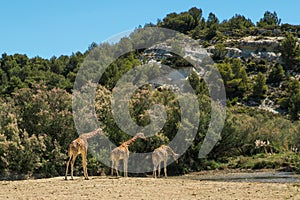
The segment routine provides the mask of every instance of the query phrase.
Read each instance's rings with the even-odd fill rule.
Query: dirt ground
[[[185,177],[151,178],[139,178],[135,177],[123,178],[119,178],[100,176],[90,177],[90,180],[83,180],[83,177],[77,177],[73,180],[65,181],[63,177],[59,177],[47,179],[28,180],[16,181],[0,181],[0,199],[63,199],[214,199],[239,199],[261,199],[300,199],[300,183],[274,183],[224,182],[208,181],[192,180]]]

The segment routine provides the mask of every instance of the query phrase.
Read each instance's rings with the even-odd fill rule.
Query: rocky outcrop
[[[251,36],[238,39],[230,39],[224,42],[226,56],[233,58],[249,59],[258,61],[262,60],[266,60],[270,62],[281,62],[280,46],[282,41],[284,40],[284,37],[272,37]],[[279,96],[281,90],[281,86],[275,88],[269,85],[266,97],[265,99],[255,99],[249,98],[246,102],[242,101],[238,103],[248,106],[255,107],[275,114],[282,113],[286,113],[286,111],[281,109],[276,100]],[[172,45],[163,42],[162,44],[156,45],[146,50],[143,55],[141,60],[145,63],[151,64],[150,63],[162,66],[161,61],[175,56],[174,52],[172,52]],[[185,53],[184,58],[188,60],[196,60],[202,62],[206,62],[206,60],[212,61],[212,59],[206,59],[216,52],[223,55],[222,50],[214,46],[210,46],[206,48],[202,48],[199,44],[195,45],[192,45],[188,43],[184,43],[184,48],[181,50]],[[168,83],[179,83],[176,81],[186,79],[191,69],[190,67],[182,67],[170,72],[166,75],[162,76],[168,79]],[[176,88],[170,88],[167,85],[159,84],[155,87],[162,89],[169,89],[176,90]],[[289,73],[293,78],[299,79],[300,75],[291,70]],[[204,70],[199,72],[199,68],[197,72],[201,77],[205,74]],[[162,83],[166,80],[157,81]],[[249,76],[251,80],[254,77]],[[177,84],[173,84],[174,87]]]
[[[253,36],[248,36],[250,37],[246,37],[239,39],[231,39],[227,40],[224,44],[226,47],[226,56],[230,57],[231,58],[242,58],[246,59],[250,58],[256,60],[260,60],[264,59],[270,62],[273,61],[280,62],[280,55],[281,55],[279,51],[281,41],[285,38],[283,37],[262,37],[264,38]],[[207,48],[207,51],[213,54],[215,51],[215,46],[211,46]]]
[[[278,52],[280,45],[281,41],[285,38],[283,37],[265,37],[250,36],[235,40],[227,40],[226,43],[229,44],[233,42],[237,45],[237,47],[244,50],[253,51],[261,51],[274,52]]]

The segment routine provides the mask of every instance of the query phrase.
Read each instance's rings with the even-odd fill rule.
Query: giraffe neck
[[[87,133],[82,134],[81,133],[80,138],[84,139],[88,139],[93,137],[99,134],[100,132],[101,134],[101,129],[99,130],[98,128],[97,130]]]
[[[165,146],[167,152],[171,153],[174,159],[176,159],[176,154],[169,146]]]
[[[128,146],[134,143],[137,139],[137,138],[135,135],[134,137],[127,141],[122,144],[124,146]]]

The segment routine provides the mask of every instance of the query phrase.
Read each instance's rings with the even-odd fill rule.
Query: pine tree
[[[260,72],[259,72],[255,79],[255,82],[253,86],[253,96],[256,97],[260,98],[263,97],[268,88],[268,86],[266,84],[266,77]]]
[[[300,45],[298,44],[298,40],[293,34],[289,33],[283,41],[282,41],[280,50],[281,54],[282,61],[284,62],[284,67],[287,69],[293,69],[295,65],[299,64],[300,58]]]

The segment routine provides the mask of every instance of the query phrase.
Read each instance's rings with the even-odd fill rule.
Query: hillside
[[[192,64],[169,51],[161,51],[157,45],[147,49],[133,50],[115,60],[104,72],[95,89],[95,110],[97,117],[107,136],[117,146],[131,137],[116,124],[110,104],[114,87],[124,74],[142,64],[155,64],[151,72],[154,77],[162,73],[160,65],[168,65],[184,74],[195,92],[200,108],[198,129],[189,149],[180,157],[178,165],[172,163],[169,167],[173,175],[206,169],[243,168],[283,168],[297,171],[300,167],[298,162],[300,143],[300,83],[299,78],[300,68],[300,47],[299,42],[300,26],[288,24],[281,24],[276,12],[266,11],[261,19],[256,24],[242,15],[235,15],[231,18],[222,22],[211,12],[206,20],[202,15],[202,9],[193,8],[183,13],[171,13],[155,24],[146,24],[145,27],[161,27],[175,30],[193,38],[201,48],[185,47],[186,58],[200,56],[208,51],[222,77],[226,92],[227,102],[225,125],[217,143],[205,159],[197,157],[209,126],[211,110],[208,90],[200,74],[185,70]],[[63,55],[46,59],[39,57],[29,58],[25,55],[16,54],[12,55],[2,54],[0,62],[0,173],[4,178],[51,177],[64,174],[68,144],[78,136],[74,121],[72,99],[77,94],[73,87],[78,72],[88,56],[96,56],[103,49],[108,50],[126,48],[133,48],[129,40],[136,40],[146,43],[148,38],[138,38],[138,28],[128,37],[115,44],[91,44],[86,52],[77,52],[69,56]],[[180,99],[176,99],[172,88],[162,88],[143,85],[130,98],[130,114],[136,124],[146,126],[151,123],[150,109],[153,104],[162,104],[166,110],[167,121],[159,133],[150,137],[144,142],[138,142],[129,149],[133,152],[151,152],[161,144],[171,142],[182,124],[181,120]],[[101,170],[107,172],[110,168],[99,161],[103,159],[109,163],[109,148],[101,138],[90,145],[97,154],[89,154],[88,161],[89,174],[99,174]],[[92,116],[80,116],[85,130],[90,132]],[[185,113],[196,118],[194,108],[189,108]],[[265,141],[265,146],[255,147],[255,140]],[[168,44],[161,44],[167,49],[174,48]],[[79,162],[74,170],[80,174]],[[90,108],[82,107],[83,111]],[[92,70],[88,75],[94,75]],[[187,125],[193,124],[187,121]],[[186,140],[192,139],[187,136]]]

